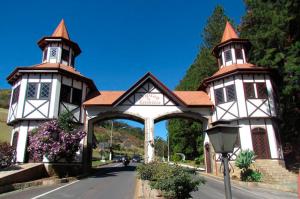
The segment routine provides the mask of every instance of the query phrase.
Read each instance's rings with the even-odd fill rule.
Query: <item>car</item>
[[[122,162],[122,157],[120,156],[116,156],[114,157],[113,157],[112,161],[115,162]]]
[[[132,162],[137,162],[138,164],[141,160],[141,157],[138,155],[134,155],[132,158]]]

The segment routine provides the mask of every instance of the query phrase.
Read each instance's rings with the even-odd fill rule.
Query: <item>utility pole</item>
[[[113,120],[111,120],[111,126],[110,141],[110,147],[109,160],[112,160],[112,145],[113,131],[113,123],[114,125]]]
[[[169,131],[166,132],[168,133],[167,137],[168,151],[168,157],[167,158],[169,163],[170,161],[170,154],[169,141]]]

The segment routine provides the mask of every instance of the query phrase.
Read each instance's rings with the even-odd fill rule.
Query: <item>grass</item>
[[[0,141],[5,141],[10,142],[11,134],[11,132],[12,128],[6,124],[6,122],[8,111],[7,109],[0,108]]]
[[[92,161],[92,167],[96,167],[100,166],[104,164],[110,163],[113,161],[106,160],[106,162],[101,162],[101,160],[94,160],[96,161]]]

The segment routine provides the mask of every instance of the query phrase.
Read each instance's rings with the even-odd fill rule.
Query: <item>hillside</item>
[[[0,108],[8,109],[9,105],[10,95],[11,91],[7,89],[0,89]]]
[[[142,154],[144,149],[143,150],[144,142],[144,133],[143,129],[139,128],[133,127],[123,122],[117,121],[114,120],[113,137],[113,146],[114,150],[130,151],[135,153],[139,153]],[[98,142],[110,143],[111,127],[111,122],[106,121],[104,122],[98,123],[94,128],[94,133]]]
[[[7,126],[6,122],[8,111],[7,109],[0,108],[0,141],[5,141],[10,142],[11,132],[11,127],[9,126]]]

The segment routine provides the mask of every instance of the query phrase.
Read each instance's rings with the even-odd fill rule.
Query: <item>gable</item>
[[[154,82],[149,79],[150,80],[148,80],[142,84],[133,92],[119,104],[121,105],[125,105],[146,106],[173,106],[179,104],[172,100],[163,92],[161,88],[158,88],[158,86],[154,84]]]

